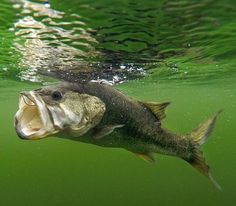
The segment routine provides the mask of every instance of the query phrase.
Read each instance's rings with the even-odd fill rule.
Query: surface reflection
[[[117,1],[109,2],[70,1],[50,2],[44,1],[32,2],[25,0],[15,0],[13,6],[17,12],[17,20],[12,29],[15,33],[14,45],[22,57],[18,66],[21,68],[20,78],[24,80],[37,81],[43,81],[37,73],[48,73],[52,75],[63,76],[70,80],[76,81],[99,80],[104,79],[112,83],[118,83],[128,80],[143,77],[148,73],[155,77],[167,79],[206,79],[228,74],[232,75],[232,69],[235,65],[235,50],[233,46],[236,41],[235,34],[235,23],[231,20],[235,17],[236,5],[230,6],[221,2],[212,0],[203,0],[198,2],[188,1],[151,1],[145,2]]]

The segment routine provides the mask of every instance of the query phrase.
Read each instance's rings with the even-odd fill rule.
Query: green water
[[[72,1],[50,1],[53,11],[44,13],[27,8],[23,9],[26,1],[12,1],[1,0],[0,5],[0,39],[0,171],[0,205],[6,206],[79,205],[87,206],[96,205],[125,205],[134,206],[139,205],[160,206],[177,205],[210,205],[214,206],[235,205],[236,171],[235,129],[236,115],[236,79],[235,75],[236,39],[236,6],[235,1],[208,0],[204,1],[129,1],[90,1],[86,0]],[[74,71],[80,64],[92,64],[91,69],[103,71],[107,64],[112,71],[121,66],[127,70],[134,67],[130,74],[118,72],[108,74],[109,79],[113,74],[130,79],[137,77],[137,71],[145,71],[147,76],[115,86],[120,90],[138,100],[165,101],[172,102],[167,111],[167,116],[163,123],[164,127],[176,132],[183,133],[189,132],[213,113],[223,108],[224,112],[220,115],[213,133],[202,149],[210,166],[212,174],[222,187],[223,191],[219,191],[204,177],[183,161],[175,157],[155,155],[156,164],[149,164],[123,149],[110,149],[53,137],[38,141],[24,141],[18,138],[14,130],[13,119],[18,107],[19,91],[29,90],[43,86],[40,81],[50,81],[37,74],[36,69],[44,70],[51,69],[66,71]],[[23,18],[33,16],[37,23],[44,23],[47,28],[28,27],[21,23],[16,25]]]

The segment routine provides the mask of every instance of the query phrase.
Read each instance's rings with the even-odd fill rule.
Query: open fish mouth
[[[40,96],[36,92],[32,91],[28,92],[22,92],[20,97],[19,104],[19,109],[16,114],[15,117],[15,125],[16,131],[19,137],[23,139],[40,139],[45,137],[49,135],[50,134],[56,133],[53,123],[50,117],[49,110],[48,112],[47,106]]]

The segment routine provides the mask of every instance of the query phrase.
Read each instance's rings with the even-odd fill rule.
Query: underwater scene
[[[135,0],[103,0],[99,1],[85,0],[34,0],[0,0],[0,171],[0,206],[53,206],[75,206],[79,205],[88,206],[96,205],[133,206],[146,205],[175,206],[196,205],[219,206],[223,205],[232,206],[236,204],[236,127],[236,1],[232,0]],[[62,84],[57,86],[59,82],[71,82]]]

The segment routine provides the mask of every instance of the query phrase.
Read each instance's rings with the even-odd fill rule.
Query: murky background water
[[[1,0],[0,5],[0,152],[0,205],[7,205],[151,205],[235,205],[236,174],[235,129],[236,75],[235,71],[236,61],[236,2],[232,0],[170,1],[166,0],[154,1],[109,0],[95,1],[84,0],[56,1]],[[16,135],[13,126],[13,119],[18,103],[18,95],[20,91],[39,87],[53,80],[40,74],[56,75],[70,80],[83,81],[104,79],[115,85],[125,93],[139,100],[166,101],[173,102],[167,111],[167,117],[163,123],[165,127],[180,133],[186,133],[217,110],[224,107],[224,112],[220,117],[212,136],[203,148],[207,160],[211,167],[212,174],[223,187],[223,192],[217,191],[206,178],[199,174],[183,161],[173,157],[156,155],[156,165],[149,165],[135,156],[121,149],[109,149],[56,138],[50,138],[40,141],[22,141]]]

